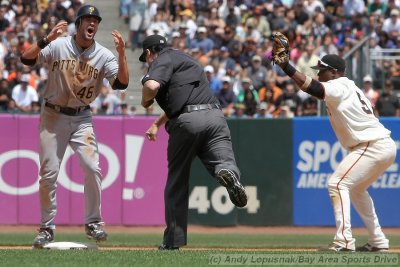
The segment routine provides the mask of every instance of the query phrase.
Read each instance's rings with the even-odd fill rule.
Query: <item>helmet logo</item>
[[[93,14],[95,10],[95,8],[93,7],[89,7],[89,14]]]

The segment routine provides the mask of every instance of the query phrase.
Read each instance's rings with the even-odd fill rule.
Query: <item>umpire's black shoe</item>
[[[46,245],[54,241],[54,233],[52,229],[48,228],[41,228],[37,231],[39,231],[38,235],[35,238],[33,243],[33,247],[36,248],[42,248]]]
[[[356,248],[356,251],[359,252],[388,252],[389,248],[385,247],[386,248],[381,248],[372,246],[368,243],[364,245]]]
[[[100,222],[92,222],[94,223],[85,224],[85,231],[88,239],[93,239],[97,242],[106,241],[108,235],[103,228],[104,223]]]
[[[247,202],[247,196],[246,192],[244,188],[240,183],[233,171],[226,169],[221,169],[217,174],[217,179],[219,183],[227,189],[230,199],[234,205],[238,207],[242,207],[246,206]]]
[[[179,247],[172,247],[165,244],[161,244],[158,249],[159,250],[179,250]]]

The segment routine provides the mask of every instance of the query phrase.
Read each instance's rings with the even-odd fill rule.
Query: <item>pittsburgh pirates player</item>
[[[332,127],[339,141],[349,152],[341,162],[328,181],[328,189],[333,207],[336,224],[336,234],[332,243],[327,247],[320,250],[341,251],[356,251],[355,240],[352,235],[350,215],[351,202],[353,204],[366,226],[369,234],[368,243],[357,248],[357,251],[387,251],[389,247],[389,241],[385,236],[382,230],[371,198],[367,189],[395,160],[397,150],[395,143],[390,136],[390,131],[384,127],[374,115],[371,104],[354,82],[345,77],[345,61],[337,55],[331,54],[324,56],[314,68],[318,70],[318,81],[299,72],[287,62],[278,63],[288,76],[292,78],[301,89],[309,94],[325,101]]]
[[[39,189],[41,209],[41,226],[38,234],[34,241],[33,246],[39,248],[54,240],[55,218],[57,208],[56,203],[56,182],[62,159],[68,145],[70,145],[78,157],[85,174],[85,184],[84,188],[85,200],[85,229],[87,237],[99,241],[107,240],[107,234],[103,228],[104,223],[101,214],[101,185],[102,177],[99,165],[99,158],[98,147],[92,124],[92,116],[89,105],[98,95],[103,83],[103,79],[107,79],[114,89],[124,89],[128,86],[129,78],[123,38],[119,32],[114,30],[112,34],[118,55],[118,59],[107,49],[94,40],[99,24],[102,19],[98,9],[91,5],[85,5],[78,10],[75,24],[77,31],[74,36],[60,36],[67,30],[67,23],[63,21],[59,22],[46,37],[42,38],[23,53],[20,60],[27,65],[44,64],[48,70],[48,82],[43,94],[44,101],[41,112],[40,129],[40,184]]]

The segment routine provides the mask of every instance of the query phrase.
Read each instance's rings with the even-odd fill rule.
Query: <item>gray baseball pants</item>
[[[42,107],[40,125],[40,171],[39,190],[41,210],[41,227],[55,229],[55,218],[57,210],[56,190],[57,184],[57,178],[59,173],[61,162],[65,153],[67,146],[70,145],[77,156],[85,174],[84,185],[85,209],[85,215],[84,220],[85,224],[97,221],[101,223],[101,185],[102,177],[99,165],[99,156],[97,143],[93,128],[91,111],[87,110],[76,116],[71,116],[65,115],[47,107]]]

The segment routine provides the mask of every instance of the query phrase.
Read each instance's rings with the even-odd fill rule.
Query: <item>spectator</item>
[[[5,16],[7,9],[5,6],[1,5],[0,8],[0,32],[2,35],[9,26],[10,26],[10,22]]]
[[[236,65],[235,61],[230,57],[230,53],[227,47],[223,46],[225,47],[221,47],[220,51],[220,55],[218,60],[219,62],[217,74],[218,78],[220,78],[220,79],[224,76],[228,76],[232,75],[235,71]]]
[[[320,12],[324,12],[324,6],[322,2],[318,0],[310,0],[308,3],[307,7],[306,5],[306,10],[309,16],[312,17],[315,13]],[[353,0],[349,0],[351,1]]]
[[[8,80],[3,78],[0,82],[0,112],[2,112],[7,111],[8,103],[11,98],[11,94],[10,93]]]
[[[367,14],[370,15],[378,15],[378,16],[386,13],[387,8],[387,4],[381,0],[374,0],[369,2],[367,10]]]
[[[282,95],[282,101],[281,106],[283,105],[287,107],[289,110],[289,112],[295,116],[301,116],[302,110],[302,101],[300,97],[298,95],[296,91],[296,86],[294,83],[290,82],[286,84],[286,87]]]
[[[303,108],[302,115],[303,116],[317,116],[318,114],[318,102],[316,98],[314,97],[308,97],[303,101],[302,110]]]
[[[120,104],[120,107],[121,115],[126,116],[132,116],[136,114],[131,110],[133,109],[129,109],[128,104],[124,102]]]
[[[365,4],[363,0],[344,0],[343,3],[343,5],[344,15],[349,19],[358,13],[359,14],[363,14],[365,9]]]
[[[285,19],[285,7],[283,6],[276,6],[274,9],[273,18],[271,22],[271,27],[273,31],[276,31],[285,32],[288,30],[289,26],[290,25],[285,22],[287,22]],[[264,34],[265,37],[267,38],[269,35],[268,36]]]
[[[384,21],[382,28],[382,31],[387,33],[389,38],[395,42],[396,42],[399,36],[400,30],[400,25],[399,10],[397,9],[392,9],[390,13],[390,18],[386,18]]]
[[[393,85],[391,80],[386,80],[383,92],[380,95],[375,105],[375,109],[374,112],[376,116],[393,116],[400,117],[400,104],[398,96],[395,95],[393,91]]]
[[[258,92],[256,91],[252,85],[252,82],[250,78],[246,77],[245,77],[241,79],[241,87],[237,96],[237,98],[236,102],[239,103],[244,104],[245,108],[244,113],[246,116],[251,117],[256,113],[259,100]]]
[[[248,117],[248,115],[246,113],[246,105],[243,103],[235,103],[234,108],[234,110],[231,116],[232,118],[247,119]]]
[[[211,15],[209,20],[210,26],[216,27],[218,29],[225,29],[225,26],[230,24],[226,24],[224,19],[221,18],[218,14],[218,12],[216,8],[212,8],[211,11]]]
[[[18,41],[18,45],[17,50],[18,48],[18,54],[21,55],[26,49],[30,47],[30,45],[26,40],[26,34],[23,32],[19,32],[17,35]]]
[[[192,48],[189,53],[192,57],[196,59],[196,60],[200,65],[204,66],[208,65],[209,61],[207,54],[205,54],[203,50],[198,48]]]
[[[192,10],[188,9],[185,9],[179,13],[181,17],[182,23],[184,23],[185,24],[187,28],[186,32],[191,39],[194,39],[195,35],[196,32],[198,27],[193,19],[193,14]]]
[[[311,77],[316,77],[317,71],[313,70],[311,67],[316,65],[318,62],[319,58],[314,52],[315,46],[314,46],[310,43],[308,43],[305,48],[305,50],[300,57],[297,63],[296,68],[297,69],[301,72]]]
[[[373,81],[371,76],[370,75],[366,75],[363,79],[363,85],[362,89],[365,95],[369,100],[370,101],[373,108],[374,108],[379,96],[379,93],[375,90],[373,88]]]
[[[259,119],[270,118],[274,118],[271,116],[273,115],[268,112],[268,104],[265,102],[261,102],[258,106],[257,111],[254,115],[253,118]]]
[[[222,79],[222,88],[216,95],[216,96],[220,103],[223,112],[226,117],[230,117],[233,113],[234,109],[234,105],[236,101],[236,96],[231,86],[231,78],[228,76],[224,76]]]
[[[312,27],[313,29],[313,34],[315,38],[319,41],[321,40],[323,36],[327,34],[330,30],[326,24],[325,23],[325,17],[324,13],[320,12],[316,12],[313,17],[314,22]]]
[[[164,13],[164,11],[159,9],[155,15],[154,20],[150,22],[145,34],[149,35],[156,34],[161,35],[165,37],[169,37],[171,33],[171,30],[169,26],[166,21],[166,16]]]
[[[252,25],[260,34],[261,36],[265,38],[269,38],[271,34],[271,28],[269,23],[266,17],[262,15],[262,9],[258,7],[257,6],[254,10],[253,16],[249,17],[246,22],[246,26]]]
[[[212,50],[214,46],[214,42],[209,38],[207,36],[207,28],[203,26],[198,28],[196,38],[192,40],[191,44],[191,48],[196,48],[200,49],[206,54],[207,54]]]
[[[23,112],[31,112],[32,110],[32,103],[34,102],[38,102],[38,97],[37,93],[35,89],[29,85],[30,78],[30,74],[24,74],[21,78],[21,83],[16,85],[12,90],[12,97],[15,102],[17,108]]]
[[[262,65],[261,62],[261,57],[258,55],[256,55],[252,57],[251,64],[246,70],[246,72],[247,76],[251,79],[253,87],[257,92],[263,87],[266,80],[268,76],[268,72],[267,68]]]
[[[191,44],[191,39],[187,32],[187,28],[186,23],[181,23],[178,28],[179,35],[178,39],[180,50],[185,51],[190,48]]]
[[[316,52],[315,52],[318,57],[321,58],[327,54],[338,54],[338,50],[334,43],[334,37],[332,33],[331,32],[327,32],[322,36],[321,45],[317,48]]]
[[[210,85],[210,88],[214,95],[218,94],[222,87],[222,82],[216,76],[215,78],[215,73],[214,69],[212,65],[207,65],[204,69],[205,73]]]
[[[107,83],[104,83],[101,89],[99,96],[90,105],[93,113],[96,114],[100,114],[113,115],[120,114],[120,108],[121,100],[116,96]]]
[[[252,40],[255,44],[256,45],[261,41],[262,37],[261,33],[256,29],[255,25],[251,23],[247,23],[247,29],[245,33],[245,39],[248,40]]]
[[[235,11],[234,7],[229,7],[229,12],[227,16],[225,17],[225,21],[226,25],[229,25],[236,28],[239,24],[240,23],[239,18],[235,13],[234,11]]]
[[[146,0],[131,0],[130,9],[129,7],[130,13],[130,20],[129,25],[130,33],[129,40],[127,44],[127,46],[134,50],[139,47],[140,47],[141,44],[140,35],[144,29],[146,29],[148,25],[148,21],[145,15],[146,7]]]

